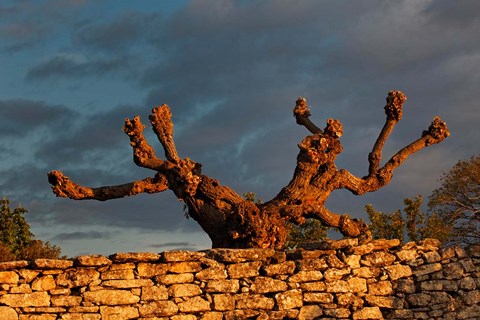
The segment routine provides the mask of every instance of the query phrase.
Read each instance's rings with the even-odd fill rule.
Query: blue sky
[[[322,127],[327,118],[338,118],[344,126],[343,151],[336,164],[360,176],[367,173],[367,157],[384,122],[383,108],[387,91],[395,89],[404,91],[408,97],[402,118],[384,149],[384,159],[421,135],[436,114],[449,125],[452,136],[439,145],[422,150],[397,171],[391,184],[376,193],[358,197],[343,191],[336,191],[327,203],[330,209],[364,219],[363,206],[369,202],[382,211],[392,211],[402,207],[404,198],[421,194],[427,197],[438,184],[438,178],[458,161],[479,153],[479,117],[478,91],[480,80],[480,1],[448,1],[156,1],[23,0],[0,2],[0,166],[0,194],[30,210],[27,218],[37,236],[61,246],[65,254],[72,256],[88,253],[109,254],[122,251],[160,251],[177,248],[203,249],[210,246],[209,239],[193,221],[185,219],[182,206],[170,192],[102,202],[59,199],[52,194],[45,174],[57,168],[76,181],[89,186],[108,185],[142,179],[154,173],[134,166],[128,138],[122,131],[124,119],[138,114],[145,120],[153,106],[166,103],[172,108],[177,148],[181,156],[203,163],[203,172],[242,194],[251,190],[266,200],[272,198],[292,177],[299,143],[308,132],[294,123],[291,111],[298,96],[306,97],[312,111],[312,120]],[[161,155],[153,133],[146,134]]]

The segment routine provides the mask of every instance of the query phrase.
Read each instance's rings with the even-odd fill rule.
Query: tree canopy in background
[[[436,214],[444,223],[451,227],[451,232],[447,241],[452,244],[475,244],[480,243],[480,155],[476,155],[468,160],[461,160],[448,172],[442,175],[441,180],[441,186],[435,190],[429,198],[428,206],[431,212]]]
[[[400,209],[392,213],[385,213],[375,210],[372,205],[367,205],[365,209],[371,219],[370,229],[374,238],[383,238],[390,239],[397,238],[401,240],[417,241],[427,238],[437,238],[444,244],[449,245],[457,244],[462,245],[480,244],[480,154],[468,160],[461,160],[448,172],[440,178],[441,186],[433,191],[429,198],[427,211],[422,211],[423,197],[405,198],[403,213]]]
[[[9,200],[4,198],[3,200],[0,200],[0,262],[18,260],[30,260],[42,258],[51,259],[56,259],[60,258],[61,250],[58,246],[54,245],[49,242],[44,242],[35,238],[34,234],[30,231],[30,227],[24,216],[28,212],[25,208],[19,207],[11,210]]]

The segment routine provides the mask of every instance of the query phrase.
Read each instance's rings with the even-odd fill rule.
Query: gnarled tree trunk
[[[202,165],[187,158],[182,159],[178,156],[173,138],[173,126],[169,107],[165,105],[155,107],[150,118],[153,129],[165,151],[165,160],[156,156],[154,150],[146,140],[143,134],[145,127],[138,116],[125,121],[124,131],[130,138],[130,143],[133,147],[134,161],[137,165],[155,171],[155,176],[121,185],[92,188],[81,186],[73,182],[59,171],[52,171],[47,175],[53,191],[57,196],[75,199],[93,199],[103,201],[143,193],[155,193],[170,189],[182,201],[187,205],[189,215],[198,222],[211,239],[213,247],[244,248],[250,247],[269,248],[283,248],[287,234],[287,222],[302,224],[307,217],[321,220],[326,226],[338,228],[345,237],[357,237],[368,234],[366,225],[360,220],[352,219],[347,215],[341,215],[331,212],[324,206],[331,192],[337,189],[346,189],[357,195],[375,191],[389,183],[395,170],[412,154],[427,146],[440,142],[450,135],[446,125],[436,116],[428,129],[422,133],[421,137],[396,153],[384,166],[380,167],[383,146],[396,124],[402,118],[402,108],[406,98],[401,91],[392,91],[387,95],[385,110],[387,117],[386,122],[368,158],[369,164],[368,175],[362,178],[355,176],[345,169],[338,170],[334,161],[343,149],[339,139],[343,132],[342,126],[338,120],[328,119],[325,129],[320,129],[310,119],[310,112],[304,98],[299,98],[293,111],[297,123],[311,132],[299,145],[300,151],[297,157],[297,164],[292,180],[275,198],[261,205],[245,199],[230,188],[222,185],[216,180],[201,173]]]

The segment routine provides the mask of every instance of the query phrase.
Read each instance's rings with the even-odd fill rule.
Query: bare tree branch
[[[143,130],[147,127],[141,123],[139,115],[131,119],[125,119],[124,132],[130,137],[130,143],[133,148],[134,156],[134,162],[139,166],[158,171],[160,171],[165,164],[164,161],[156,157],[154,150],[147,141],[143,134]]]
[[[164,175],[158,174],[153,178],[148,177],[142,180],[114,186],[106,186],[95,188],[85,187],[73,182],[60,171],[52,171],[48,173],[48,179],[52,187],[53,192],[59,197],[66,197],[77,200],[92,199],[102,201],[130,196],[142,193],[156,193],[164,191],[168,189],[168,183]]]
[[[166,159],[174,163],[178,163],[180,159],[177,153],[175,145],[173,139],[173,124],[171,120],[171,112],[167,104],[163,104],[163,105],[153,108],[152,113],[149,118],[151,123],[153,127],[153,130],[157,136],[163,147],[165,152]]]
[[[369,168],[369,175],[371,176],[375,174],[378,170],[382,155],[382,150],[385,143],[397,122],[401,120],[402,116],[402,111],[403,105],[406,100],[406,96],[402,92],[398,91],[390,91],[386,99],[387,103],[385,107],[385,111],[387,118],[385,123],[374,145],[373,149],[368,158],[370,163]]]
[[[302,97],[299,97],[296,102],[296,106],[293,110],[294,116],[296,119],[297,124],[305,126],[312,134],[322,133],[322,130],[313,123],[309,118],[311,114],[309,109],[306,103],[306,99]]]

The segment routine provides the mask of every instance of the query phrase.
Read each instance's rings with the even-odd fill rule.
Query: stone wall
[[[352,239],[320,243],[314,249],[283,252],[266,249],[229,250],[215,249],[202,252],[174,251],[159,253],[119,253],[109,256],[82,256],[69,260],[37,260],[0,263],[0,320],[21,319],[49,320],[54,319],[480,319],[480,247],[472,247],[465,251],[460,248],[438,249],[438,242],[429,239],[417,244],[411,242],[401,247],[396,240],[377,240],[360,246]]]

